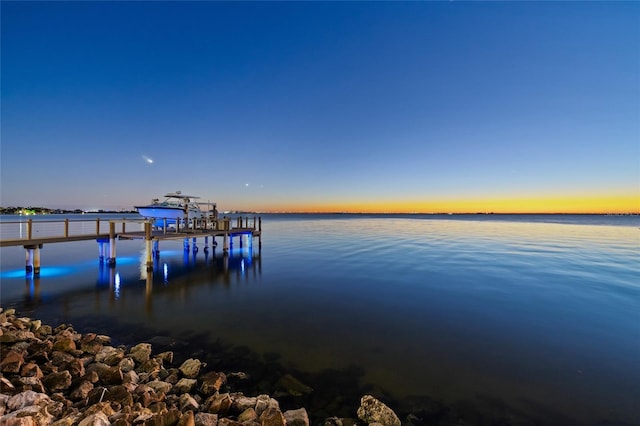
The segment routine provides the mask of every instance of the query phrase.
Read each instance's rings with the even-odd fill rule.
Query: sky
[[[218,204],[218,210],[342,212],[640,212],[640,2],[17,2],[1,1],[1,85],[0,206],[127,210],[178,190]]]

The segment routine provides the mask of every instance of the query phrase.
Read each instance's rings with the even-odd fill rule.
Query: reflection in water
[[[126,303],[125,293],[130,296],[137,292],[137,283],[144,282],[144,305],[147,316],[152,316],[154,312],[154,297],[164,294],[183,295],[188,291],[188,287],[211,284],[220,282],[227,286],[234,280],[243,277],[248,273],[253,272],[253,277],[261,273],[261,263],[259,251],[254,253],[252,244],[240,244],[240,248],[231,248],[229,254],[217,253],[215,245],[211,248],[206,245],[201,252],[195,241],[191,244],[185,238],[182,253],[182,262],[177,261],[174,251],[168,250],[165,257],[155,244],[152,255],[153,263],[151,267],[146,267],[147,251],[146,246],[140,249],[137,278],[133,278],[130,274],[119,272],[119,263],[112,267],[103,263],[99,263],[96,290],[98,294],[108,290],[111,306],[115,308],[114,302]],[[99,303],[98,297],[95,303]]]

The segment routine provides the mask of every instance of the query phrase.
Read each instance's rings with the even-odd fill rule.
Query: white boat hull
[[[180,208],[174,207],[150,206],[137,206],[138,213],[142,216],[149,218],[162,219],[172,219],[174,220],[180,218],[181,220],[184,216],[184,210]]]

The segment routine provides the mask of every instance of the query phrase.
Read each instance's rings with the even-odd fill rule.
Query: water
[[[263,249],[236,244],[226,259],[217,249],[205,253],[202,239],[197,253],[183,251],[183,241],[162,242],[153,274],[146,274],[142,242],[118,241],[118,263],[114,269],[98,267],[96,242],[84,242],[46,245],[42,251],[42,276],[38,281],[24,277],[24,250],[20,247],[0,248],[2,307],[16,307],[21,314],[42,319],[54,325],[64,322],[118,336],[122,341],[185,342],[184,349],[198,350],[212,365],[232,371],[243,368],[253,372],[255,391],[277,392],[277,378],[289,372],[315,390],[312,394],[295,397],[280,394],[281,403],[312,409],[314,419],[333,414],[354,416],[361,392],[372,392],[388,401],[401,415],[416,409],[416,397],[440,416],[447,410],[471,423],[540,424],[640,424],[640,219],[636,216],[517,216],[495,215],[444,216],[306,215],[263,215]]]

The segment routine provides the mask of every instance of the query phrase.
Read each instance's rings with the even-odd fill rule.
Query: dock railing
[[[55,239],[63,241],[67,239],[91,238],[109,234],[110,226],[111,221],[117,223],[117,232],[135,231],[144,230],[145,219],[133,219],[129,218],[117,219],[102,219],[98,218],[86,220],[80,219],[67,219],[39,220],[29,219],[25,221],[0,221],[0,242],[23,242],[26,244],[32,241],[51,240]]]

